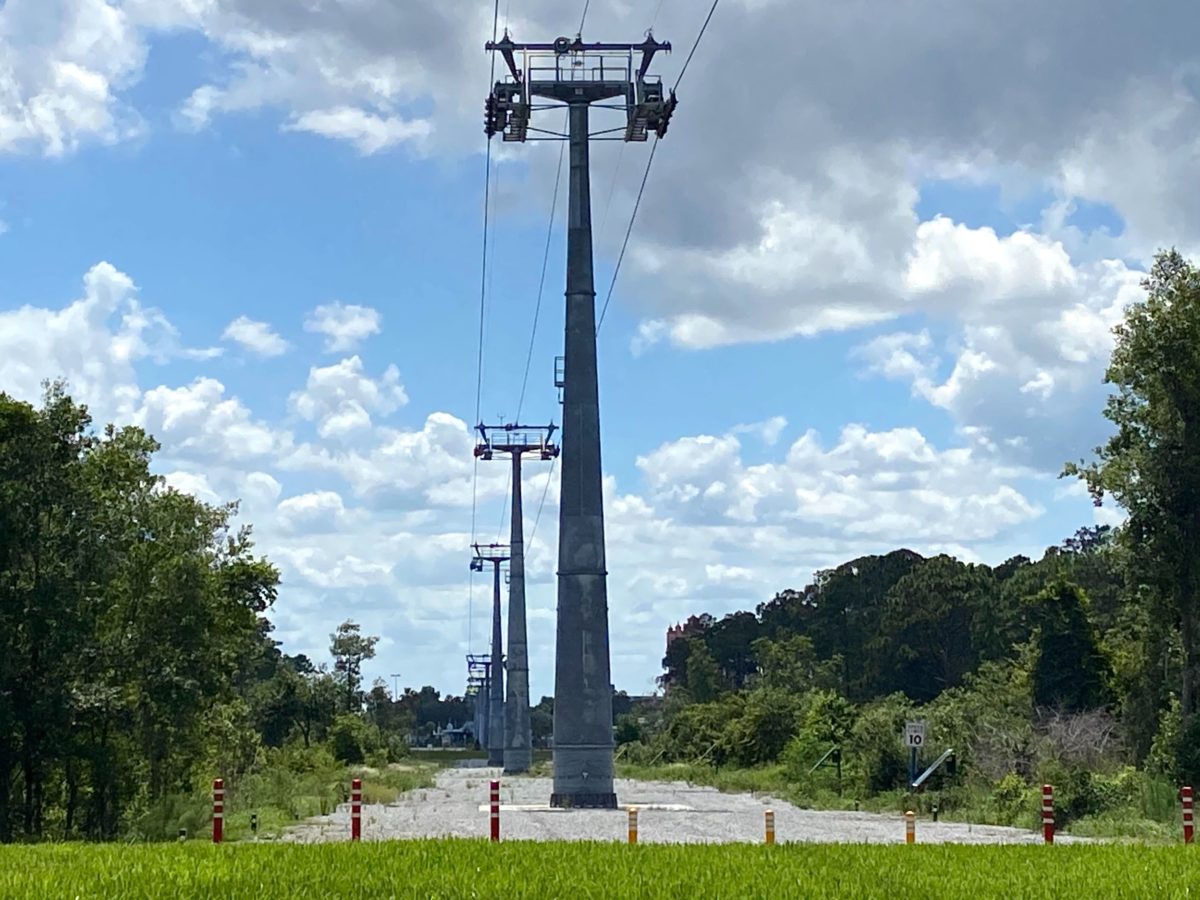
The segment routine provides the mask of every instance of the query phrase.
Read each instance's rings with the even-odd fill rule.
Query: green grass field
[[[349,845],[73,845],[0,847],[0,897],[91,898],[363,897],[710,898],[829,896],[864,898],[1089,898],[1182,897],[1200,893],[1200,850],[1181,846],[1148,848],[1134,845],[989,847],[817,845],[624,846],[620,844],[508,843],[493,845],[479,841],[424,841]]]

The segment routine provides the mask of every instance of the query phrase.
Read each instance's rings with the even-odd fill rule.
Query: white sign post
[[[909,772],[909,784],[912,785],[916,782],[919,754],[925,741],[926,731],[926,723],[922,721],[908,721],[905,726],[905,742],[910,751]]]

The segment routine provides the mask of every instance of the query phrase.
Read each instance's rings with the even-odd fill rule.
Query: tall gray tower
[[[477,545],[473,547],[475,556],[471,564],[473,571],[482,571],[485,563],[493,564],[494,571],[492,634],[488,687],[488,712],[487,745],[489,766],[502,766],[504,761],[505,724],[504,719],[504,662],[502,646],[501,599],[501,565],[511,558],[506,546],[497,544]]]
[[[642,44],[587,43],[562,37],[549,44],[514,44],[506,33],[501,42],[488,42],[486,49],[503,54],[510,75],[496,84],[486,103],[485,129],[489,137],[501,132],[506,142],[549,137],[570,142],[568,241],[563,393],[554,728],[554,783],[551,806],[570,808],[614,808],[612,708],[603,507],[590,188],[589,143],[593,138],[644,142],[651,130],[663,137],[677,102],[647,70],[655,54],[671,47],[648,36]],[[569,132],[565,136],[529,127],[535,98],[557,101],[568,107]],[[623,127],[589,133],[590,105],[615,100],[624,117]]]
[[[508,651],[506,664],[507,686],[504,703],[503,765],[505,774],[517,774],[529,771],[532,764],[532,744],[524,566],[522,479],[522,458],[535,453],[543,462],[557,457],[560,451],[551,441],[557,426],[530,427],[518,425],[486,426],[481,423],[476,427],[481,437],[475,451],[476,457],[488,461],[498,456],[511,458],[512,468],[512,503],[508,621]]]

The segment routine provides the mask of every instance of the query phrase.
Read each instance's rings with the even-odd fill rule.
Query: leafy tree
[[[870,647],[871,665],[879,674],[876,689],[881,693],[899,690],[915,700],[928,701],[947,688],[954,687],[988,655],[999,655],[1007,646],[1004,617],[996,602],[997,592],[995,581],[988,567],[967,565],[943,555],[917,565],[887,592],[886,611]]]
[[[553,734],[553,712],[554,698],[550,696],[543,696],[537,705],[531,708],[531,728],[534,744],[544,746]]]
[[[793,693],[776,689],[758,689],[746,693],[744,705],[736,718],[731,718],[725,728],[722,740],[726,758],[746,767],[775,761],[798,730],[799,697]]]
[[[361,678],[361,666],[364,661],[374,658],[376,645],[380,639],[376,636],[363,636],[359,625],[349,619],[340,624],[335,633],[330,635],[330,652],[335,661],[335,670],[342,674],[346,692],[346,710],[352,712],[359,712],[362,707],[362,698],[360,690]]]
[[[1037,657],[1033,672],[1033,697],[1037,705],[1068,713],[1084,711],[1106,705],[1111,699],[1109,688],[1111,667],[1102,650],[1096,630],[1089,619],[1087,598],[1077,586],[1064,581],[1058,581],[1030,600],[1030,618],[1035,628]]]
[[[837,674],[840,670],[840,660],[823,661],[818,658],[811,639],[805,635],[795,635],[774,640],[767,638],[760,638],[753,643],[752,647],[759,671],[759,682],[765,687],[793,692],[798,695],[815,688],[834,688],[838,682]]]
[[[1153,599],[1164,603],[1166,613],[1178,621],[1183,653],[1180,700],[1184,732],[1200,706],[1200,453],[1196,440],[1200,432],[1200,270],[1174,250],[1159,253],[1144,284],[1146,299],[1127,308],[1124,321],[1115,328],[1116,343],[1105,380],[1117,389],[1106,403],[1105,415],[1116,427],[1116,433],[1096,451],[1093,463],[1067,464],[1063,474],[1083,477],[1097,505],[1108,495],[1129,513],[1125,535],[1145,583],[1153,589]]]
[[[687,666],[688,676],[687,686],[690,697],[697,703],[706,703],[715,699],[724,689],[724,680],[715,660],[706,643],[699,640],[692,640],[690,644]]]
[[[265,613],[274,599],[278,575],[270,564],[253,556],[249,530],[231,528],[232,506],[213,507],[166,487],[149,469],[158,444],[140,429],[109,426],[96,436],[86,408],[71,401],[62,384],[51,384],[39,409],[0,394],[0,840],[11,840],[18,831],[35,838],[53,827],[60,836],[115,837],[136,809],[192,788],[194,771],[215,743],[243,751],[239,759],[252,757],[256,737],[247,705],[235,696],[272,664],[274,650]]]
[[[817,571],[813,583],[801,591],[784,591],[769,603],[757,608],[763,635],[773,638],[795,634],[804,634],[810,637],[818,657],[823,660],[841,660],[839,671],[841,691],[851,699],[861,700],[874,694],[874,675],[864,663],[870,643],[879,636],[887,591],[923,561],[919,555],[906,549],[883,555],[862,557],[831,570]]]

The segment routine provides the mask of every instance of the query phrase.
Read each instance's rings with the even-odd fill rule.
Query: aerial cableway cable
[[[480,290],[475,418],[478,422],[481,410],[488,271],[488,259],[492,169],[491,141],[489,137],[485,152],[485,183]],[[478,459],[473,466],[472,494],[471,541],[476,542],[478,502]],[[473,599],[474,573],[472,569],[468,587],[468,610],[467,635],[468,651],[471,647],[473,619]],[[494,43],[498,35],[499,17],[499,0],[494,0],[492,39]],[[489,86],[495,81],[496,61],[494,52],[491,59]]]
[[[656,136],[655,142],[651,149],[630,220],[601,312],[597,324],[597,335],[602,327],[628,246],[654,159],[659,140]],[[700,43],[703,38],[720,1],[714,0],[673,88],[672,93],[677,90]]]

